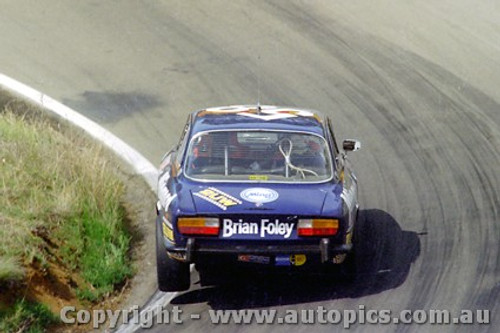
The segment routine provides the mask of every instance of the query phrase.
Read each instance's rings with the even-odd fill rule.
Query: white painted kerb
[[[0,73],[0,86],[8,90],[18,94],[28,99],[85,131],[91,136],[101,142],[112,150],[122,159],[133,168],[136,173],[144,177],[151,189],[156,193],[158,170],[154,165],[138,152],[116,136],[96,123],[68,107],[48,96],[28,86]]]

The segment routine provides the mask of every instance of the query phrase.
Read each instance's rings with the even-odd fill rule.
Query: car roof
[[[250,129],[269,130],[292,131],[307,132],[319,135],[324,136],[323,126],[324,118],[319,112],[312,110],[266,105],[233,105],[205,109],[196,111],[192,113],[192,135],[200,132],[218,130],[241,130]]]

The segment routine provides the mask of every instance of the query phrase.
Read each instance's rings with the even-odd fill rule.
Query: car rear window
[[[321,137],[310,133],[250,130],[212,131],[199,133],[191,139],[186,156],[184,166],[185,174],[192,179],[207,181],[244,181],[253,182],[257,181],[270,182],[323,182],[331,179],[333,174],[331,159],[326,141]]]

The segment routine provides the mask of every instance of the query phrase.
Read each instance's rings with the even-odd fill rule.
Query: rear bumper
[[[310,242],[306,244],[289,243],[283,244],[265,244],[256,242],[254,243],[229,242],[224,244],[199,241],[193,238],[189,238],[186,247],[175,247],[167,248],[167,252],[172,258],[188,262],[195,262],[207,256],[213,257],[219,255],[223,257],[230,255],[248,254],[274,256],[284,254],[303,254],[313,256],[318,256],[322,263],[328,262],[335,256],[341,254],[346,254],[352,250],[352,244],[332,244],[328,238],[319,239],[315,242]]]

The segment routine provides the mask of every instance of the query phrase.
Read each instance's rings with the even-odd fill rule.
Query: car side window
[[[188,141],[189,134],[188,136],[188,134],[190,130],[191,119],[191,115],[190,115],[183,130],[179,143],[176,150],[176,165],[179,166],[181,165],[184,155]]]
[[[335,155],[338,156],[340,152],[336,141],[331,123],[330,117],[329,119],[328,117],[327,122],[328,129],[330,136],[330,137],[332,141]]]
[[[343,162],[334,134],[330,118],[327,118],[326,122],[327,124],[326,128],[327,126],[328,137],[333,150],[333,154],[334,156],[333,161],[335,169],[335,173],[338,179],[343,179]]]

